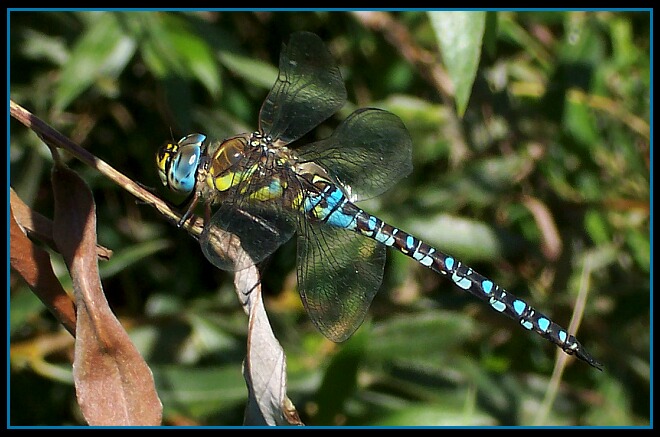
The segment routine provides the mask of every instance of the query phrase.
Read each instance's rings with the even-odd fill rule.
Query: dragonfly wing
[[[298,151],[301,162],[313,161],[321,165],[350,193],[352,201],[361,200],[376,196],[391,188],[397,181],[412,172],[412,140],[402,121],[395,115],[387,111],[371,108],[366,108],[355,111],[343,121],[329,138],[305,146]]]
[[[249,203],[238,205],[226,202],[219,207],[211,219],[209,225],[205,227],[200,237],[200,244],[205,257],[214,265],[222,270],[235,271],[244,269],[262,261],[271,254],[282,244],[290,239],[296,229],[294,223],[288,215],[282,213],[275,208],[268,208]],[[240,251],[236,248],[240,244]]]
[[[328,338],[336,342],[345,341],[361,325],[369,307],[382,281],[385,261],[385,246],[379,244],[373,240],[344,229],[332,227],[322,223],[307,223],[298,237],[298,285],[301,298],[309,316],[317,328]]]
[[[289,143],[301,137],[340,109],[346,101],[346,91],[339,69],[322,41],[317,35],[307,32],[297,32],[291,35],[288,45],[283,45],[279,62],[279,76],[264,102],[260,112],[260,130],[275,140]]]

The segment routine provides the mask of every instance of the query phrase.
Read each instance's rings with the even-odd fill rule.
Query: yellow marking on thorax
[[[286,182],[283,182],[278,179],[274,178],[268,186],[264,186],[259,189],[253,193],[249,195],[250,199],[261,201],[269,201],[269,200],[281,198],[283,194],[286,187]]]
[[[250,176],[256,171],[258,166],[255,164],[247,169],[238,169],[232,172],[232,168],[236,168],[238,163],[245,158],[245,150],[247,146],[247,139],[241,135],[224,141],[213,153],[206,178],[206,184],[213,190],[225,192]]]
[[[206,179],[207,185],[211,188],[222,192],[226,191],[231,188],[234,183],[237,179],[237,174],[233,172],[227,173],[221,176],[216,177],[210,172],[209,172]]]

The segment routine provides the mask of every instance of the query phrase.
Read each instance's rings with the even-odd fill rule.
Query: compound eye
[[[202,148],[203,143],[206,139],[206,136],[202,134],[189,134],[181,139],[178,143],[179,147],[182,147],[190,145],[197,147]]]
[[[183,138],[175,145],[171,143],[166,144],[157,154],[157,163],[159,175],[162,182],[175,192],[183,194],[189,194],[194,189],[196,180],[196,174],[200,163],[204,142],[207,136],[200,134],[192,134]]]

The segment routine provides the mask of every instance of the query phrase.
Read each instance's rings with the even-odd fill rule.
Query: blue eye
[[[176,153],[171,159],[167,173],[167,185],[174,191],[183,194],[189,194],[194,189],[196,180],[196,175],[199,165],[203,146],[206,136],[201,134],[191,134],[181,139],[177,145]]]

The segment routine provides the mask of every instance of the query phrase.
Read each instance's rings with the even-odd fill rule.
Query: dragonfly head
[[[191,193],[195,186],[197,170],[199,166],[203,149],[203,144],[207,137],[202,134],[191,134],[176,142],[168,142],[159,149],[156,155],[156,163],[159,176],[163,184],[167,186],[173,191],[182,194],[187,194]]]

